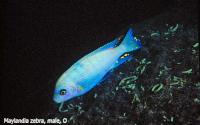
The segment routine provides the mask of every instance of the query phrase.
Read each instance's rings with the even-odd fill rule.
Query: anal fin
[[[131,55],[127,53],[126,53],[122,55],[111,68],[112,69],[117,67],[124,63],[133,59],[132,55]]]

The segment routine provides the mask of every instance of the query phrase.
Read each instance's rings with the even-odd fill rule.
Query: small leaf
[[[156,33],[151,33],[151,37],[154,36],[160,36],[160,34],[155,32]]]
[[[152,91],[153,92],[158,92],[163,88],[163,84],[157,84],[153,86]]]
[[[149,65],[147,64],[151,64],[151,61],[148,61],[146,64]]]
[[[94,97],[95,99],[98,95],[96,92],[94,95]]]
[[[197,98],[195,98],[194,101],[195,103],[200,104],[200,100]]]
[[[117,91],[120,89],[117,87],[114,89]]]
[[[141,87],[142,91],[145,91],[145,89],[141,84]]]
[[[176,85],[180,83],[178,82],[174,82],[169,85]]]
[[[171,34],[169,32],[165,32],[164,35],[166,35]]]
[[[174,32],[178,29],[179,25],[177,23],[176,25],[173,29],[173,26],[172,28],[170,27],[171,32]]]
[[[192,54],[196,54],[197,53],[196,50],[193,49],[192,52]]]
[[[145,70],[146,66],[143,66],[140,72],[140,74],[144,74],[143,73]]]
[[[197,48],[199,45],[199,43],[196,43],[192,46],[195,48]]]
[[[172,123],[174,121],[174,117],[171,117],[170,120]]]
[[[192,69],[190,69],[185,71],[181,72],[184,74],[191,74],[192,73]]]
[[[138,102],[140,102],[139,96],[136,94],[135,94],[131,103]]]
[[[141,64],[145,64],[146,60],[146,58],[144,58],[141,60]]]

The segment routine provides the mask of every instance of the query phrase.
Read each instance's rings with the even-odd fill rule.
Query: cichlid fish
[[[135,37],[134,36],[132,29],[130,28],[126,34],[120,45],[116,46],[118,42],[118,38],[109,43],[99,48],[94,51],[83,57],[74,64],[66,71],[65,71],[57,81],[55,88],[53,100],[57,103],[63,103],[63,102],[78,96],[85,94],[101,82],[109,71],[117,67],[127,61],[132,59],[132,56],[126,53],[136,50],[140,49],[142,46],[140,40]]]

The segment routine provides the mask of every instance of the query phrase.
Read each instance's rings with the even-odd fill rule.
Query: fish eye
[[[60,91],[60,95],[66,95],[67,92],[66,89],[61,89]]]

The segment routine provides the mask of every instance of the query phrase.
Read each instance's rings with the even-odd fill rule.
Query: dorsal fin
[[[91,54],[90,52],[91,55],[98,52],[111,48],[115,48],[116,44],[117,46],[118,40],[119,39],[114,39],[113,41],[108,43],[101,47],[100,47],[92,52]]]
[[[118,43],[118,39],[114,39],[113,41],[108,43],[103,46],[98,48],[92,52],[90,53],[86,56],[85,56],[79,60],[79,61],[83,60],[89,56],[91,56],[97,53],[110,48],[115,48],[116,47]]]

